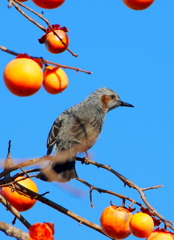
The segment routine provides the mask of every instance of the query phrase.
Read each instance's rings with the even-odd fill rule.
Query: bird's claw
[[[86,156],[87,157],[83,157],[82,161],[82,165],[83,164],[89,165],[89,162],[90,158]]]

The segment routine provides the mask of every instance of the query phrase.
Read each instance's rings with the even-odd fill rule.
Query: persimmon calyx
[[[40,44],[41,44],[45,43],[47,34],[53,31],[51,30],[53,29],[54,31],[58,30],[61,30],[65,32],[69,32],[68,29],[69,28],[64,27],[60,27],[60,25],[59,24],[55,24],[50,26],[53,28],[51,29],[50,27],[46,29],[46,33],[40,38],[38,40]]]

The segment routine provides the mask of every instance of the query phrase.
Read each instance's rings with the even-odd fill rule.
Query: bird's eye
[[[115,99],[115,95],[113,94],[114,95],[110,95],[111,100],[112,99]]]

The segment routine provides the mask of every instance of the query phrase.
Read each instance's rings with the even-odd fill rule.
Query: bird
[[[55,152],[52,159],[48,164],[36,177],[42,180],[50,182],[55,181],[64,183],[74,179],[79,178],[75,168],[75,162],[77,153],[87,152],[95,143],[98,137],[102,130],[105,119],[106,114],[111,110],[121,106],[128,107],[135,107],[127,102],[123,102],[115,91],[106,87],[102,87],[92,92],[89,96],[79,103],[71,107],[60,114],[53,124],[48,135],[47,142],[47,155],[51,155],[53,149],[54,147]]]

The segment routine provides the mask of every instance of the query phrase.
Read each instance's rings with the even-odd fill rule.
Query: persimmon
[[[65,90],[69,83],[68,78],[65,72],[60,68],[55,67],[51,66],[47,66],[44,71],[44,78],[43,85],[46,91],[51,94],[57,94]]]
[[[102,229],[105,234],[111,238],[123,239],[128,237],[131,233],[129,227],[129,221],[132,216],[132,213],[126,208],[118,206],[111,205],[111,206],[106,207],[103,211],[101,215],[100,221]]]
[[[33,199],[28,196],[18,192],[19,191],[14,190],[10,187],[2,187],[1,191],[0,192],[7,200],[8,202],[20,212],[28,210],[35,204],[36,200],[37,199]],[[20,179],[24,177],[19,177],[14,180],[19,180],[21,181],[18,181],[19,184],[37,193],[38,193],[38,189],[37,186],[34,181],[33,181],[29,178],[23,179],[25,180],[20,180]]]
[[[48,28],[46,29],[46,33],[40,38],[38,40],[41,44],[45,43],[46,48],[52,53],[54,53],[56,54],[64,52],[68,47],[69,43],[69,38],[67,34],[68,30],[66,27],[60,27],[60,25],[59,24],[55,24],[50,26],[53,28]],[[58,36],[57,37],[54,33],[55,32]],[[52,31],[54,30],[54,32]]]
[[[145,239],[147,240],[173,240],[173,235],[172,233],[165,230],[166,229],[161,229],[159,228],[155,230],[148,236],[149,237]]]
[[[32,60],[36,62],[42,69],[43,67],[43,62],[41,58],[32,58]]]
[[[65,1],[66,0],[32,0],[36,5],[42,8],[49,9],[54,9],[62,5]]]
[[[43,73],[41,68],[36,62],[31,59],[27,58],[16,58],[8,63],[5,68],[4,71],[4,81],[9,91],[18,96],[30,96],[34,94],[41,88],[43,81]]]
[[[154,1],[155,0],[123,0],[123,1],[127,7],[128,7],[134,10],[143,10],[149,7]]]
[[[53,240],[54,238],[53,239],[54,231],[54,224],[52,223],[36,223],[32,225],[29,229],[29,240]]]
[[[17,55],[16,59],[19,58],[26,58],[31,59],[37,63],[41,68],[43,67],[43,63],[42,58],[40,58],[30,57],[28,54],[24,53],[25,54],[21,53]]]
[[[61,53],[63,52],[68,48],[69,40],[68,36],[67,36],[66,32],[65,32],[62,30],[57,30],[55,31],[62,40],[62,41],[52,32],[48,33],[46,37],[45,45],[49,52],[59,54],[57,53]],[[63,40],[63,44],[62,42]]]
[[[144,238],[149,236],[153,230],[154,226],[154,222],[152,218],[152,217],[147,214],[142,212],[137,212],[139,213],[135,213],[131,218],[129,224],[130,230],[133,235],[140,238]]]

